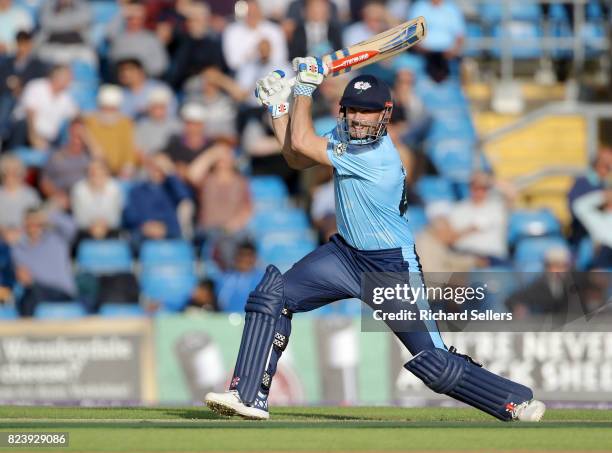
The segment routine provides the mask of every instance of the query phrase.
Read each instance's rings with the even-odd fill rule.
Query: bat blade
[[[425,20],[422,16],[401,24],[366,40],[323,56],[322,59],[328,70],[326,75],[336,76],[354,69],[360,68],[393,56],[408,49],[422,40],[426,36]]]

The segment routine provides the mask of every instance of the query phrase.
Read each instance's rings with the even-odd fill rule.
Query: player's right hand
[[[270,106],[287,103],[291,94],[291,85],[285,75],[284,71],[280,70],[274,70],[256,82],[255,95],[261,105]]]

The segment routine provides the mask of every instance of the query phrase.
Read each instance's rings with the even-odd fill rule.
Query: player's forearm
[[[292,146],[290,128],[291,120],[289,115],[285,115],[281,117],[273,119],[272,122],[274,133],[281,147],[281,152],[287,163],[292,169],[305,169],[317,165],[317,162],[305,156],[295,152]]]
[[[296,96],[294,101],[292,114],[290,124],[290,137],[293,152],[301,156],[308,158],[311,162],[327,165],[331,165],[327,156],[327,139],[319,136],[315,133],[311,116],[312,97],[306,96]]]

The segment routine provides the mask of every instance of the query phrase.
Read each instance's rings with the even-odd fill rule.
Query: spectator
[[[211,34],[209,30],[210,11],[206,4],[194,3],[188,10],[186,25],[186,32],[180,37],[169,80],[175,89],[180,89],[187,79],[198,74],[205,68],[214,67],[222,71],[227,71],[227,66],[224,59],[220,40]]]
[[[246,238],[248,234],[246,228],[253,211],[248,182],[246,178],[238,172],[232,150],[224,145],[218,145],[194,161],[190,169],[189,176],[193,186],[198,187],[199,209],[197,225],[200,234],[204,236],[222,268],[226,268],[231,265],[237,243]]]
[[[122,93],[119,87],[111,85],[105,85],[100,88],[98,95],[98,102],[99,110],[85,117],[86,132],[90,138],[93,154],[106,162],[113,176],[130,177],[138,160],[137,150],[135,146],[134,125],[131,119],[123,115],[119,110],[122,100]]]
[[[45,77],[48,71],[47,66],[32,53],[33,45],[31,32],[23,31],[17,32],[15,54],[0,60],[0,143],[8,138],[10,131],[10,120],[15,106],[22,93],[24,86],[33,79]]]
[[[592,266],[594,268],[612,268],[612,180],[608,179],[603,190],[598,190],[587,193],[577,198],[572,204],[572,208],[577,218],[585,228],[595,245],[596,251]]]
[[[88,142],[88,138],[85,127],[84,121],[81,117],[77,117],[71,123],[68,132],[68,141],[62,148],[52,154],[43,168],[42,173],[40,186],[43,194],[46,198],[60,199],[68,201],[70,192],[73,186],[80,180],[86,176],[90,160],[90,154]],[[69,203],[60,202],[59,204],[67,208]]]
[[[545,257],[545,272],[525,287],[518,290],[507,299],[506,306],[513,312],[513,320],[524,320],[535,315],[553,315],[554,323],[564,323],[582,316],[587,312],[582,309],[582,302],[589,303],[583,296],[592,289],[588,277],[584,274],[573,272],[570,253],[567,248],[557,246],[547,251]]]
[[[156,153],[162,151],[172,136],[180,131],[181,125],[177,118],[169,112],[169,106],[174,96],[164,87],[157,87],[149,93],[146,115],[137,121],[135,134],[138,148],[146,155]]]
[[[136,120],[143,116],[147,110],[149,97],[152,91],[162,88],[167,90],[171,94],[168,107],[168,112],[171,116],[176,114],[176,101],[170,90],[164,83],[147,77],[147,76],[140,61],[136,59],[127,59],[118,63],[118,75],[119,81],[123,87],[123,100],[121,104],[121,109],[124,114]]]
[[[15,46],[15,37],[19,31],[31,31],[34,27],[32,19],[29,13],[21,7],[13,4],[13,0],[0,0],[0,56],[12,53]]]
[[[475,255],[489,260],[492,265],[504,263],[507,256],[507,210],[504,201],[491,193],[492,185],[492,176],[485,173],[475,173],[472,177],[470,184],[470,197],[458,203],[452,210],[449,218],[453,233],[450,240],[456,251]]]
[[[305,21],[306,9],[308,0],[292,0],[287,6],[285,14],[279,20],[281,23],[286,36],[290,38],[292,37],[297,26]],[[341,23],[349,22],[348,19],[348,1],[344,0],[326,0],[330,9],[330,16],[334,22]],[[270,17],[268,14],[266,17]]]
[[[332,20],[331,11],[331,6],[329,0],[308,0],[304,7],[304,20],[298,22],[289,42],[289,55],[290,59],[307,55],[323,55],[342,48],[342,32],[339,23]]]
[[[256,176],[263,175],[273,175],[280,176],[286,184],[291,194],[297,194],[299,187],[299,173],[295,170],[289,167],[285,159],[281,154],[281,149],[279,144],[275,137],[270,125],[269,116],[264,110],[258,109],[259,115],[251,119],[247,124],[241,137],[242,146],[250,158],[251,170],[252,175]]]
[[[120,186],[110,175],[106,164],[100,160],[93,160],[88,167],[87,177],[76,183],[71,192],[71,200],[72,210],[79,232],[79,240],[86,238],[101,239],[118,236],[123,205],[123,196]]]
[[[25,182],[25,169],[20,159],[12,154],[5,154],[0,159],[0,175],[2,178],[2,183],[0,187],[0,228],[21,228],[24,215],[27,210],[36,206],[40,203],[40,199],[35,190],[28,186]]]
[[[415,241],[419,250],[420,262],[424,272],[468,272],[480,265],[486,265],[486,260],[480,260],[473,254],[454,251],[452,247],[456,240],[455,233],[449,222],[449,215],[452,210],[452,204],[442,201],[431,203],[427,208],[427,213],[429,225],[415,236]]]
[[[163,152],[171,159],[175,166],[177,174],[186,184],[189,181],[188,172],[189,165],[202,153],[208,148],[211,144],[205,133],[205,123],[206,113],[204,107],[198,104],[193,103],[189,103],[184,105],[181,111],[181,117],[184,124],[181,133],[171,137]]]
[[[288,74],[292,73],[291,65],[290,67],[287,62],[275,62],[272,58],[272,45],[268,39],[262,39],[257,44],[253,55],[251,55],[249,60],[244,62],[236,71],[235,79],[239,86],[247,93],[253,93],[253,88],[257,80],[265,76],[271,71],[279,69]],[[249,106],[254,107],[259,110],[261,106],[253,94],[247,100]]]
[[[312,194],[312,201],[310,211],[312,221],[319,234],[319,238],[321,243],[327,242],[332,234],[337,232],[335,209],[335,191],[331,168],[327,168],[319,167],[321,172],[325,172],[324,180],[313,189]]]
[[[145,29],[144,25],[145,17],[145,10],[143,5],[136,3],[129,3],[123,7],[123,12],[125,20],[125,29],[116,36],[111,39],[110,58],[113,63],[128,59],[136,59],[141,62],[147,74],[153,77],[159,77],[163,75],[168,65],[168,56],[161,42],[155,34]]]
[[[90,41],[89,34],[92,18],[89,2],[82,0],[48,0],[42,3],[40,14],[40,29],[38,34],[39,48],[38,52],[41,57],[54,64],[68,64],[75,60],[80,60],[97,66],[97,56]]]
[[[585,228],[577,217],[573,206],[575,201],[582,196],[593,191],[602,190],[604,186],[604,182],[609,175],[612,175],[612,150],[603,146],[599,151],[590,168],[584,176],[580,176],[576,178],[568,194],[568,201],[570,213],[572,214],[571,233],[570,240],[572,244],[577,245],[587,234]]]
[[[193,205],[188,187],[175,175],[174,167],[169,159],[163,154],[155,154],[146,158],[145,167],[147,175],[147,180],[136,184],[131,188],[123,215],[124,226],[129,229],[135,245],[144,239],[154,239],[177,238],[182,236],[181,226],[187,231],[193,212]],[[191,232],[185,231],[186,236]],[[181,218],[179,223],[179,213]]]
[[[13,289],[15,282],[14,268],[11,256],[10,247],[0,238],[0,305],[12,299],[13,295]]]
[[[255,246],[249,242],[243,242],[238,247],[236,251],[233,263],[232,270],[222,273],[218,281],[219,289],[218,294],[219,304],[222,311],[242,313],[250,292],[254,290],[263,275],[263,270],[257,267],[257,256]]]
[[[280,27],[264,18],[257,0],[247,0],[247,10],[244,20],[239,20],[227,26],[223,32],[222,41],[223,54],[230,69],[237,71],[247,64],[257,60],[258,54],[257,47],[261,41],[266,40],[270,45],[270,64],[275,65],[287,64],[287,46],[285,37]]]
[[[72,74],[69,67],[60,65],[53,68],[48,77],[30,81],[25,87],[20,104],[16,113],[18,121],[13,127],[13,134],[9,142],[9,148],[15,147],[27,144],[39,150],[47,150],[58,141],[61,129],[67,121],[72,119],[78,114],[78,108],[68,90],[72,80]]]
[[[197,77],[191,79],[186,85],[186,97],[188,103],[198,103],[204,107],[205,116],[204,120],[210,137],[215,138],[222,137],[234,142],[236,138],[237,103],[245,99],[250,91],[246,91],[236,84],[232,78],[224,74],[216,68],[211,67],[206,69]]]
[[[215,285],[213,280],[209,279],[203,279],[197,285],[193,292],[186,308],[187,312],[193,311],[196,312],[207,311],[212,312],[216,312],[220,311],[215,291]]]
[[[40,208],[29,209],[25,219],[25,235],[12,249],[13,258],[15,263],[17,280],[24,289],[23,294],[17,302],[17,308],[21,316],[28,317],[33,315],[37,305],[41,302],[61,302],[75,299],[77,295],[77,290],[72,271],[72,264],[70,258],[70,245],[76,233],[76,226],[70,217],[59,210],[53,209],[47,211]],[[90,308],[86,301],[82,301],[86,308]]]
[[[426,61],[426,70],[432,79],[439,82],[446,78],[450,73],[458,71],[458,60],[461,56],[466,32],[466,24],[461,10],[450,0],[418,0],[411,9],[409,17],[424,16],[427,24],[427,35],[424,41],[418,45],[418,50],[424,54]]]
[[[401,110],[407,122],[406,130],[402,134],[402,141],[409,147],[416,150],[421,148],[431,124],[431,116],[427,110],[423,102],[416,92],[414,85],[414,75],[410,70],[404,69],[400,69],[396,71],[393,87],[394,101],[395,103],[394,110]]]
[[[361,9],[361,21],[355,23],[345,28],[343,34],[343,41],[345,45],[352,45],[369,38],[390,28],[393,21],[385,7],[383,2],[376,0],[368,0]]]

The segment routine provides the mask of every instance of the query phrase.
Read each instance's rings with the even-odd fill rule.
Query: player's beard
[[[348,123],[349,135],[351,139],[357,139],[359,140],[369,138],[373,138],[377,136],[377,132],[380,127],[380,121],[373,121],[351,120],[349,118]]]

